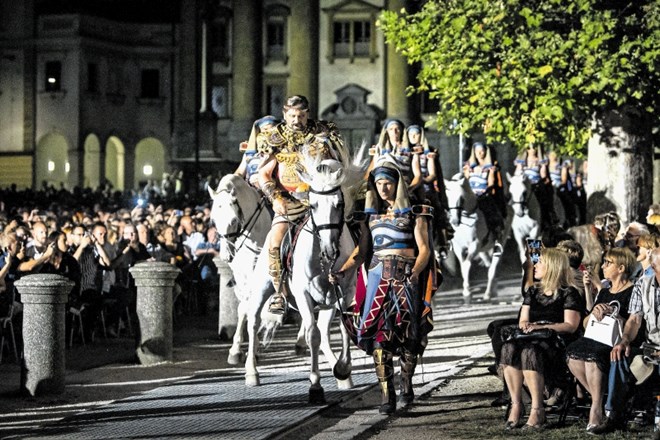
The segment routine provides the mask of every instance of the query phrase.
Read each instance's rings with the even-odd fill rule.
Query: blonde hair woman
[[[566,252],[554,248],[542,249],[540,259],[534,266],[534,276],[541,281],[529,287],[525,293],[519,316],[518,328],[521,335],[528,335],[525,339],[513,337],[502,346],[501,367],[511,397],[512,407],[504,429],[511,430],[521,427],[526,430],[542,429],[546,421],[543,400],[546,382],[558,382],[562,377],[553,377],[552,373],[565,371],[563,347],[558,338],[570,339],[579,328],[581,316],[584,310],[584,301],[574,284],[574,278]],[[522,391],[523,383],[527,384],[531,397],[531,410],[527,423],[523,426],[521,420],[525,412],[522,401]],[[555,331],[550,337],[542,340],[535,337],[534,331],[548,329]],[[550,383],[549,388],[554,388],[557,383]]]

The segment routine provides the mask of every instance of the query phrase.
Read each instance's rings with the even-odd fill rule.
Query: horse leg
[[[310,373],[309,378],[310,382],[309,395],[308,400],[310,404],[318,404],[325,403],[324,391],[320,381],[320,376],[318,356],[321,337],[321,333],[314,319],[312,304],[306,303],[304,304],[299,304],[299,308],[305,329],[306,339],[310,352]]]
[[[272,288],[272,286],[267,270],[267,248],[263,247],[266,250],[261,252],[255,270],[256,277],[254,285],[250,293],[247,309],[248,349],[245,365],[245,380],[247,386],[256,386],[260,385],[259,375],[257,368],[257,355],[259,342],[258,333],[260,311],[265,303]]]
[[[491,262],[488,272],[488,277],[486,290],[483,298],[486,302],[487,301],[493,298],[497,297],[497,284],[496,273],[497,267],[501,258],[501,255],[493,254]]]
[[[351,342],[350,335],[342,323],[340,322],[340,328],[342,345],[342,349],[339,357],[333,369],[333,374],[337,381],[337,385],[339,389],[350,389],[354,387],[351,374],[352,369],[351,350],[350,352]]]
[[[471,259],[469,255],[460,261],[461,271],[463,282],[463,289],[462,293],[464,304],[469,305],[471,301],[470,282],[469,276],[471,267]]]
[[[245,360],[244,358],[245,354],[242,352],[241,348],[244,341],[243,335],[247,319],[247,310],[248,306],[245,301],[241,301],[238,306],[237,315],[238,315],[236,331],[235,332],[232,345],[229,350],[227,361],[229,365],[238,365],[240,362]]]
[[[307,345],[305,337],[305,326],[301,323],[296,339],[296,341],[294,349],[297,356],[304,356],[307,348]]]

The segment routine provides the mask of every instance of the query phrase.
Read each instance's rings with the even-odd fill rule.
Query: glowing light
[[[66,162],[65,167],[65,172],[68,173],[70,172],[70,163],[68,162]]]
[[[143,174],[146,176],[151,176],[153,172],[153,168],[152,166],[147,164],[143,166]]]
[[[54,161],[48,161],[47,167],[49,172],[53,172],[55,169],[55,165]]]
[[[53,77],[48,77],[47,81],[51,84],[55,84],[57,81],[57,79]]]

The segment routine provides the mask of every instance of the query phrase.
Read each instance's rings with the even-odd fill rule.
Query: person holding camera
[[[77,246],[72,255],[79,262],[81,273],[81,281],[80,296],[75,307],[79,309],[85,304],[85,312],[82,316],[87,339],[91,335],[101,311],[103,300],[102,296],[103,278],[103,272],[110,267],[111,261],[104,247],[107,230],[103,223],[95,223],[91,233],[80,225],[73,228],[72,237]]]
[[[34,223],[31,230],[32,241],[28,241],[25,247],[25,256],[18,267],[18,271],[24,273],[37,272],[40,267],[50,259],[54,252],[55,243],[48,247],[48,231],[46,226],[43,222],[39,221]]]

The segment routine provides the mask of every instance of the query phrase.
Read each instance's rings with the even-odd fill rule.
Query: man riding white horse
[[[319,149],[311,154],[320,154],[322,158],[337,158],[339,147],[344,145],[335,125],[329,122],[309,120],[309,101],[303,96],[295,95],[288,98],[283,108],[284,122],[277,125],[272,129],[259,135],[257,144],[260,152],[264,157],[259,173],[259,183],[262,191],[272,204],[274,215],[269,245],[269,270],[275,289],[269,308],[270,313],[281,314],[286,312],[286,290],[282,283],[282,268],[280,248],[283,238],[291,223],[296,223],[304,218],[308,210],[306,198],[307,186],[301,181],[296,169],[302,166],[301,153],[303,146],[315,146]]]

